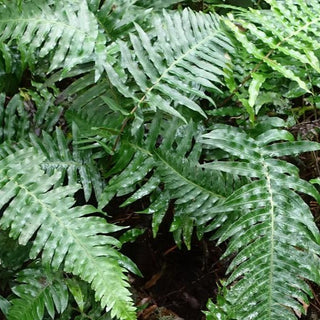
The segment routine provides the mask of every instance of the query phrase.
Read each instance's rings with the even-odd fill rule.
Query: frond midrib
[[[174,172],[183,180],[187,182],[189,184],[193,185],[204,192],[209,194],[214,197],[222,199],[227,199],[223,195],[214,193],[210,190],[207,189],[191,180],[184,176],[178,171],[169,163],[157,152],[155,150],[155,153],[158,159],[159,159],[168,167]]]
[[[273,192],[271,182],[271,178],[269,173],[269,169],[268,165],[264,162],[262,163],[264,171],[263,173],[265,176],[266,182],[266,186],[269,194],[270,204],[270,228],[271,232],[270,237],[270,265],[269,278],[268,307],[268,318],[271,320],[272,314],[273,296],[273,292],[274,270],[274,261],[275,241],[274,237],[275,227],[275,204],[273,198]]]
[[[170,65],[166,68],[160,76],[151,87],[147,89],[147,90],[140,100],[138,102],[138,107],[143,102],[151,91],[157,87],[157,86],[166,75],[180,62],[188,55],[192,52],[195,52],[199,46],[200,47],[203,44],[216,36],[220,31],[221,30],[215,30],[215,31],[207,36],[198,43],[194,45]]]
[[[315,18],[315,19],[310,21],[306,24],[302,26],[290,34],[286,37],[282,39],[276,44],[274,49],[278,48],[279,47],[284,43],[286,42],[291,38],[298,35],[299,33],[309,27],[310,25],[318,23],[320,20],[320,16],[319,18]]]
[[[56,214],[54,212],[50,206],[49,206],[35,195],[35,194],[29,191],[25,186],[20,184],[16,181],[10,177],[8,177],[9,179],[10,180],[16,184],[19,188],[23,190],[31,197],[42,207],[46,209],[54,219],[55,220],[56,220],[63,229],[68,231],[68,232],[77,242],[84,250],[86,248],[81,244],[84,243],[80,241],[77,235],[73,233],[71,229],[67,227],[66,226],[63,222],[63,220]],[[89,253],[89,251],[85,250],[85,252]],[[89,254],[87,255],[91,257],[91,255]]]
[[[66,168],[71,167],[75,167],[80,168],[85,167],[87,166],[83,163],[75,161],[69,160],[71,161],[62,161],[64,160],[59,161],[55,160],[57,161],[45,161],[40,165],[46,168],[49,166],[54,167],[61,167]]]
[[[209,194],[214,197],[221,198],[219,199],[223,199],[227,198],[223,196],[215,193],[210,190],[207,189],[202,186],[197,184],[193,181],[184,176],[173,167],[155,150],[153,150],[153,152],[156,156],[158,160],[159,159],[168,167],[174,172],[183,180],[187,182],[189,184],[193,185],[204,192],[205,192]],[[138,145],[131,142],[127,142],[130,146],[144,153],[149,156],[153,157],[154,159],[154,156],[151,151],[148,150]]]

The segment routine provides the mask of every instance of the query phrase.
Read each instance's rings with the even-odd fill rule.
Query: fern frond
[[[116,316],[120,319],[127,320],[135,320],[135,310],[127,287],[129,286],[124,273],[126,269],[136,270],[135,266],[115,249],[120,244],[115,238],[105,235],[121,228],[107,223],[104,219],[94,216],[96,209],[91,206],[74,207],[74,193],[79,189],[79,185],[52,188],[60,178],[59,174],[55,174],[49,177],[41,170],[41,164],[45,161],[45,157],[38,154],[32,149],[24,149],[6,157],[0,161],[1,197],[0,206],[4,212],[0,220],[0,228],[5,229],[10,229],[10,236],[18,240],[20,244],[25,245],[33,239],[30,258],[34,259],[41,254],[41,258],[44,264],[50,265],[54,270],[62,266],[65,271],[78,276],[89,283],[94,290],[96,299],[100,301],[102,306],[110,310],[112,316]]]
[[[5,103],[6,98],[5,94],[0,94],[0,142],[9,141],[16,141],[21,140],[26,138],[29,132],[30,128],[29,115],[27,112],[19,95],[17,94],[11,99],[7,105]]]
[[[145,4],[141,6],[136,4],[137,1],[115,0],[110,1],[104,1],[104,2],[96,13],[100,23],[104,26],[105,31],[111,39],[115,40],[118,39],[127,38],[128,34],[134,27],[134,23],[142,23],[150,14],[153,9],[149,6]]]
[[[40,135],[42,130],[48,132],[52,132],[57,124],[58,125],[64,111],[62,106],[56,102],[56,95],[58,94],[58,90],[53,84],[48,88],[43,87],[43,84],[34,82],[32,82],[33,88],[25,92],[21,89],[20,94],[23,98],[24,105],[30,115],[30,125],[32,130],[35,134]]]
[[[100,30],[97,20],[91,11],[89,11],[86,1],[79,1],[73,2],[69,1],[57,2],[49,4],[47,1],[22,1],[21,10],[17,10],[16,4],[11,1],[3,1],[0,5],[0,27],[3,32],[1,33],[0,40],[6,43],[15,41],[19,47],[28,48],[28,52],[34,55],[38,58],[50,57],[50,61],[49,72],[56,69],[61,68],[69,70],[76,65],[90,61],[95,61],[96,79],[99,78],[103,70],[103,62],[101,49],[104,45],[105,41],[104,36]]]
[[[68,142],[61,129],[57,128],[56,129],[53,137],[44,131],[41,138],[34,135],[30,136],[32,145],[41,151],[48,158],[41,165],[42,168],[47,174],[52,175],[58,170],[61,175],[59,181],[57,181],[56,186],[61,185],[65,182],[65,177],[67,177],[69,186],[80,183],[83,188],[85,200],[88,201],[94,189],[96,197],[101,194],[104,184],[100,173],[99,172],[91,150],[89,149],[83,150],[79,150],[78,142],[79,130],[75,124],[73,124],[72,131],[72,135],[73,139],[72,144],[72,152],[69,147],[70,143]]]
[[[122,141],[122,150],[118,152],[121,156],[109,174],[118,173],[111,178],[100,199],[100,207],[104,207],[115,195],[120,196],[131,194],[121,206],[125,206],[146,196],[152,195],[153,203],[143,212],[153,214],[153,233],[156,234],[170,202],[173,201],[175,208],[174,220],[171,227],[176,243],[181,245],[182,241],[190,248],[192,232],[196,226],[200,235],[202,226],[198,222],[205,212],[210,211],[220,199],[229,195],[235,188],[243,183],[241,180],[212,170],[204,170],[198,166],[198,161],[202,151],[197,142],[194,147],[192,141],[197,139],[202,130],[192,123],[184,126],[177,121],[162,122],[159,114],[148,127],[146,138],[144,136],[144,127],[140,128],[136,139],[130,136],[126,142],[125,136]],[[125,151],[126,157],[123,156]]]
[[[299,178],[297,168],[293,165],[275,157],[310,151],[319,150],[320,144],[307,141],[299,142],[292,141],[293,137],[285,131],[274,129],[264,133],[254,139],[239,129],[224,126],[203,135],[202,142],[224,150],[235,157],[235,161],[216,161],[203,165],[203,167],[244,176],[252,178],[251,182],[241,187],[211,210],[203,220],[209,221],[213,213],[223,215],[225,220],[221,227],[219,221],[210,221],[207,231],[219,228],[215,237],[219,238],[219,242],[229,239],[229,246],[223,257],[236,254],[228,269],[230,275],[227,283],[230,287],[228,294],[228,300],[231,304],[236,319],[257,319],[261,320],[280,319],[296,319],[295,314],[305,313],[302,303],[308,303],[308,296],[312,296],[312,292],[304,280],[320,283],[319,265],[320,235],[308,206],[303,202],[297,192],[306,193],[320,202],[320,195],[312,185]]]
[[[2,315],[7,316],[8,310],[10,305],[9,301],[0,295],[0,311],[4,314]]]
[[[128,116],[132,107],[132,101],[121,96],[117,90],[112,86],[107,78],[101,79],[96,83],[94,77],[94,72],[89,72],[81,75],[75,74],[75,76],[80,76],[78,80],[73,81],[71,85],[66,88],[57,98],[58,101],[64,104],[68,103],[68,109],[66,110],[65,117],[69,123],[75,122],[79,127],[81,135],[83,138],[95,136],[99,128],[105,132],[109,129],[114,131],[118,131],[125,117]]]
[[[176,106],[182,106],[198,113],[205,117],[205,113],[194,100],[206,98],[214,105],[214,101],[203,91],[219,91],[222,84],[221,76],[226,65],[225,53],[233,49],[227,36],[222,32],[218,16],[209,14],[195,13],[187,9],[181,12],[170,13],[164,10],[162,15],[155,15],[153,19],[154,30],[147,32],[136,23],[136,33],[130,33],[130,42],[118,41],[119,53],[118,63],[106,65],[106,71],[111,82],[124,96],[134,100],[137,109],[146,105],[154,111],[158,109],[183,119],[183,114]]]
[[[11,48],[6,44],[2,42],[0,44],[0,92],[5,92],[9,95],[14,95],[17,91],[22,75],[24,66],[19,55],[16,48]]]
[[[19,285],[12,287],[12,291],[19,297],[10,301],[11,303],[8,314],[8,320],[42,320],[46,310],[53,320],[56,312],[61,314],[66,308],[68,303],[68,290],[61,273],[57,272],[54,273],[47,269],[41,267],[35,268],[25,269],[19,273],[16,279]]]
[[[83,133],[92,135],[92,128],[97,127],[106,127],[116,129],[118,130],[125,116],[129,115],[130,109],[132,106],[131,102],[124,98],[112,87],[110,87],[110,82],[106,79],[102,79],[95,84],[94,83],[94,75],[90,73],[75,81],[60,94],[65,98],[69,98],[72,102],[66,113],[66,117],[70,122],[75,121]]]
[[[242,12],[236,20],[232,15],[229,16],[230,20],[225,20],[226,24],[231,28],[239,42],[243,45],[246,50],[260,61],[262,61],[272,69],[287,78],[298,83],[300,87],[306,91],[310,91],[307,84],[308,80],[305,76],[305,65],[311,67],[316,73],[320,73],[320,67],[318,54],[319,46],[319,40],[318,31],[320,28],[320,20],[318,14],[320,6],[318,1],[309,1],[297,0],[283,1],[265,0],[271,6],[271,10],[251,10],[247,12]],[[246,31],[244,32],[237,27],[234,22],[243,26]]]
[[[137,5],[147,7],[152,7],[153,9],[166,8],[171,6],[180,2],[179,0],[148,0],[146,1],[142,0],[138,0],[136,3]]]
[[[98,197],[103,189],[103,182],[93,158],[93,153],[90,149],[84,150],[80,150],[78,143],[80,139],[79,134],[79,130],[74,123],[72,130],[73,138],[72,145],[73,143],[72,153],[69,149],[69,143],[65,137],[61,129],[57,128],[53,138],[47,132],[43,131],[41,137],[37,137],[37,135],[30,133],[31,129],[38,134],[45,128],[51,130],[59,118],[61,112],[61,108],[56,108],[52,102],[52,96],[47,91],[42,90],[42,94],[47,98],[46,103],[43,97],[39,96],[36,91],[30,92],[32,99],[40,106],[36,109],[26,92],[24,103],[18,94],[13,97],[5,107],[5,95],[0,95],[0,141],[7,143],[2,145],[0,152],[4,157],[14,151],[18,144],[32,145],[46,155],[47,159],[41,166],[48,174],[53,174],[57,168],[60,170],[61,176],[60,184],[63,183],[65,175],[67,175],[69,184],[77,183],[80,181],[83,188],[86,200],[90,198],[93,188]],[[25,106],[29,103],[34,110],[27,111]],[[13,148],[8,142],[19,141]],[[86,131],[93,131],[89,126]],[[84,123],[88,126],[88,121]]]

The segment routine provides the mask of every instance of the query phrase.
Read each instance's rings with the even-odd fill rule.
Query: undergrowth
[[[319,202],[320,196],[315,185],[319,180],[305,181],[299,175],[299,170],[291,160],[301,153],[319,151],[320,143],[295,138],[289,129],[308,111],[318,111],[320,3],[314,0],[279,0],[251,1],[246,5],[231,6],[221,1],[140,1],[2,0],[0,4],[0,204],[0,310],[8,320],[75,319],[137,319],[136,306],[131,294],[128,272],[143,276],[133,262],[120,251],[124,242],[135,240],[144,230],[109,222],[116,212],[105,212],[113,199],[124,199],[118,209],[143,201],[147,205],[139,214],[149,214],[154,238],[169,208],[174,213],[170,230],[178,247],[192,248],[192,239],[209,234],[219,243],[225,242],[227,248],[222,258],[229,257],[229,267],[219,295],[207,303],[206,319],[257,319],[261,320],[296,319],[306,313],[312,293],[309,282],[320,284],[320,235],[304,195]],[[304,105],[294,104],[299,99]]]

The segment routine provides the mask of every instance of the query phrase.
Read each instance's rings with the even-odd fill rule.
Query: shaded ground
[[[132,279],[132,284],[135,289],[136,298],[138,303],[143,309],[139,314],[139,319],[143,320],[148,319],[161,319],[161,315],[176,315],[186,320],[197,320],[204,319],[201,310],[204,310],[209,296],[216,296],[217,290],[216,283],[222,278],[227,265],[218,260],[222,253],[221,249],[217,247],[205,240],[199,241],[195,241],[192,250],[183,249],[179,250],[174,244],[173,240],[169,234],[161,234],[157,239],[153,240],[150,234],[148,233],[139,238],[137,242],[126,246],[125,253],[133,259],[138,265],[145,278],[140,278],[136,277]]]

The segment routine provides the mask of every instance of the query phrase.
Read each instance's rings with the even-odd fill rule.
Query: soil
[[[151,230],[148,230],[144,235],[139,237],[135,243],[125,245],[123,249],[124,253],[130,257],[138,266],[144,277],[131,276],[131,280],[136,301],[141,308],[139,315],[139,320],[146,320],[161,319],[162,316],[172,316],[172,319],[198,320],[205,319],[202,310],[205,310],[206,305],[208,298],[213,297],[217,294],[217,283],[219,283],[219,279],[223,279],[227,266],[226,261],[220,261],[223,250],[207,239],[199,241],[194,238],[192,249],[188,250],[184,247],[179,249],[175,244],[170,233],[160,233],[156,239],[152,238]]]

